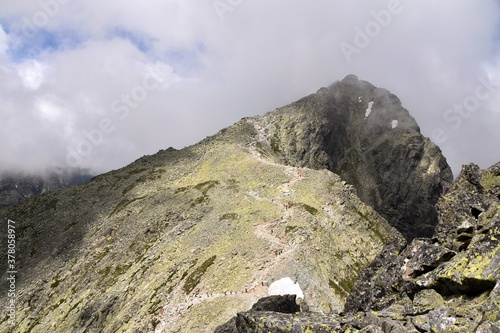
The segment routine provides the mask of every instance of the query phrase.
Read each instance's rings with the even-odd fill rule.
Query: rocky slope
[[[406,109],[402,107],[399,99],[388,91],[374,86],[368,82],[359,80],[356,76],[351,75],[336,83],[296,102],[255,119],[254,123],[259,132],[259,142],[265,142],[270,151],[263,148],[266,154],[280,163],[317,169],[327,169],[337,174],[355,187],[360,198],[366,203],[373,207],[408,239],[432,235],[437,222],[437,218],[434,206],[440,196],[453,180],[452,172],[438,147],[422,135],[416,122]]]
[[[384,219],[357,198],[354,190],[331,172],[296,168],[273,163],[263,158],[245,142],[252,130],[248,122],[243,122],[215,137],[183,151],[169,150],[144,158],[121,170],[97,177],[90,183],[40,196],[1,212],[1,220],[16,220],[19,249],[17,261],[19,299],[17,316],[19,332],[142,332],[154,330],[172,332],[206,332],[267,294],[268,283],[286,276],[296,279],[305,290],[312,310],[326,312],[339,311],[360,270],[371,261],[394,232]],[[3,316],[2,331],[8,330]],[[2,290],[7,288],[4,275]]]
[[[433,238],[414,239],[407,247],[402,243],[395,242],[387,245],[381,255],[363,271],[358,282],[348,297],[344,314],[324,315],[316,313],[300,312],[295,308],[291,312],[275,306],[276,301],[262,312],[259,308],[240,313],[234,319],[217,329],[216,333],[261,332],[402,332],[470,332],[493,333],[500,332],[500,162],[483,172],[474,164],[465,166],[449,192],[438,201],[439,224]]]
[[[42,174],[31,174],[15,172],[8,172],[0,173],[0,208],[6,207],[20,202],[31,197],[42,194],[48,191],[67,187],[80,184],[89,181],[93,177],[83,170],[75,170],[61,173],[49,172]]]
[[[39,196],[0,211],[0,221],[16,220],[16,291],[18,295],[15,330],[26,332],[210,332],[240,311],[245,310],[267,293],[269,283],[284,277],[292,277],[303,288],[308,308],[315,313],[337,313],[343,310],[345,302],[363,269],[381,253],[386,245],[404,243],[404,239],[382,216],[398,216],[407,220],[389,219],[411,239],[421,230],[433,230],[436,211],[430,208],[450,181],[451,173],[438,148],[420,134],[414,121],[394,96],[354,77],[347,78],[297,102],[261,117],[247,118],[196,145],[180,150],[170,149],[142,158],[126,167],[97,177],[88,183]],[[5,309],[0,314],[0,333],[12,329]],[[3,272],[1,283],[2,300],[7,293],[8,284]],[[6,272],[6,258],[2,252],[1,271]],[[5,249],[7,237],[2,237],[0,245]],[[372,113],[365,118],[366,109],[371,107]],[[393,129],[392,120],[399,120]]]

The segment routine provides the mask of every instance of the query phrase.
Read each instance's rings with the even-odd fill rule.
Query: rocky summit
[[[367,82],[359,80],[355,75],[349,75],[345,79],[287,106],[276,110],[254,120],[259,133],[259,145],[264,142],[266,147],[270,147],[271,151],[262,149],[278,163],[317,169],[327,169],[337,174],[343,179],[356,188],[359,198],[372,207],[384,217],[408,239],[432,235],[437,222],[436,210],[434,206],[440,196],[453,180],[452,172],[438,147],[421,134],[417,123],[407,110],[403,108],[399,99],[385,89],[378,88]]]
[[[16,312],[0,309],[0,332],[291,332],[334,332],[365,331],[401,327],[431,332],[436,317],[455,318],[455,323],[461,323],[451,311],[477,305],[477,325],[495,327],[495,317],[484,314],[495,308],[496,248],[493,240],[498,212],[491,209],[498,200],[498,173],[494,168],[484,173],[475,168],[452,185],[452,174],[439,148],[421,134],[417,124],[393,94],[350,75],[343,80],[287,106],[257,117],[247,118],[192,146],[179,150],[171,148],[146,156],[123,168],[95,177],[88,183],[40,195],[0,210],[1,221],[15,221],[15,275]],[[13,282],[7,280],[7,255],[2,253],[1,299],[6,299]],[[301,298],[268,294],[286,294],[285,281]],[[404,327],[404,319],[418,317],[420,322]],[[1,237],[1,248],[7,248],[7,237]],[[464,268],[459,278],[453,272]],[[437,304],[425,305],[435,299]]]

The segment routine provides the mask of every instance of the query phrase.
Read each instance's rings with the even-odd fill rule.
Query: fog
[[[344,1],[319,0],[312,3],[294,0],[261,1],[230,0],[210,1],[151,0],[147,2],[44,0],[32,3],[8,0],[0,3],[0,123],[0,170],[36,171],[51,168],[80,167],[99,173],[123,166],[140,157],[170,147],[180,148],[193,144],[244,117],[261,114],[292,102],[352,73],[397,95],[419,124],[422,132],[440,146],[456,174],[464,163],[472,162],[487,167],[500,160],[498,144],[500,137],[500,69],[498,43],[499,6],[497,1],[485,0],[479,5],[471,1],[374,1],[359,3]]]

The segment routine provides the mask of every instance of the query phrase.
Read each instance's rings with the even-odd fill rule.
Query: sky
[[[0,169],[33,172],[47,169],[84,168],[95,174],[122,167],[140,157],[171,147],[179,149],[195,143],[244,117],[260,115],[296,100],[351,74],[395,93],[419,124],[422,132],[440,146],[455,174],[460,171],[461,165],[473,162],[484,168],[500,161],[500,4],[498,0],[418,0],[373,0],[369,1],[321,0],[310,2],[295,0],[150,0],[146,1],[48,0],[31,1],[1,0],[0,8]]]

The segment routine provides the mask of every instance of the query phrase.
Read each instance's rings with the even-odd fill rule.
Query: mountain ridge
[[[93,178],[91,182],[38,196],[23,203],[0,210],[0,219],[18,222],[16,237],[21,246],[17,255],[19,300],[16,326],[24,332],[44,332],[54,330],[81,332],[127,332],[132,331],[209,332],[265,295],[270,282],[289,276],[302,286],[309,309],[321,313],[341,312],[347,298],[363,269],[391,242],[405,242],[400,233],[383,218],[402,204],[392,200],[405,189],[411,205],[401,205],[401,211],[420,213],[412,228],[406,229],[395,223],[411,239],[415,230],[435,227],[424,218],[433,217],[433,203],[447,186],[451,172],[438,148],[420,134],[418,126],[401,106],[399,100],[383,90],[350,76],[342,81],[289,105],[262,116],[246,118],[195,145],[179,150],[171,148],[139,159],[127,166]],[[363,144],[370,136],[383,147],[363,149]],[[2,311],[0,318],[0,331],[8,331],[8,316]],[[372,193],[363,195],[364,187],[373,188],[374,198],[371,208]],[[359,162],[353,163],[348,157],[359,153]],[[2,278],[1,291],[7,290],[7,283]],[[370,107],[366,101],[379,96]],[[388,169],[403,176],[394,178]],[[365,116],[368,107],[374,108],[369,116]],[[342,170],[341,163],[354,166]],[[395,115],[399,124],[392,128]],[[423,208],[414,207],[420,200]],[[6,259],[0,265],[3,272]],[[387,163],[395,158],[398,163]]]

